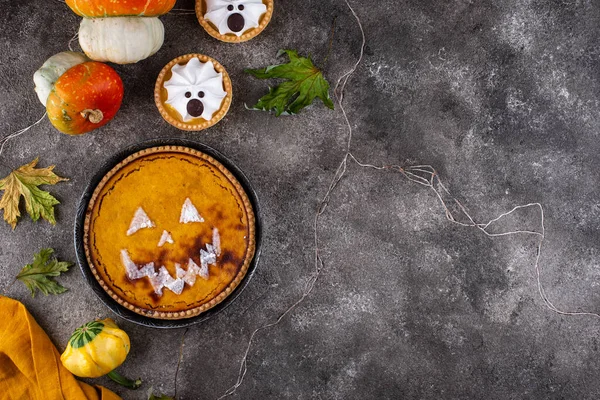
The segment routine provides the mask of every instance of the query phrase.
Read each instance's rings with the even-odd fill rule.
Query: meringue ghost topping
[[[223,98],[227,95],[223,88],[223,74],[217,72],[211,60],[203,64],[199,59],[194,57],[188,61],[185,65],[176,65],[172,67],[172,77],[163,84],[168,93],[168,97],[165,103],[173,107],[181,116],[184,122],[188,122],[193,119],[198,118],[202,118],[208,120],[212,119],[214,113],[220,109]]]
[[[266,14],[267,8],[262,0],[206,0],[207,8],[204,18],[216,26],[220,34],[234,34],[239,37],[245,32],[250,29],[259,27],[259,21],[262,15]]]

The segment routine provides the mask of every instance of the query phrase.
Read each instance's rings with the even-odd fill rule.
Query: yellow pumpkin
[[[130,350],[130,341],[127,333],[120,329],[111,318],[89,322],[76,329],[69,341],[67,347],[61,356],[61,362],[70,372],[79,377],[94,378],[107,375],[118,383],[130,388],[134,389],[140,386],[141,380],[133,381],[121,376],[114,370],[124,362]]]

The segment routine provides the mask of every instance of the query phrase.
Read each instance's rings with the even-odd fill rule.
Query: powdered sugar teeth
[[[183,278],[188,285],[193,286],[196,280],[196,276],[200,273],[200,269],[198,265],[190,258],[188,262],[188,268]]]
[[[152,277],[156,274],[154,270],[154,263],[147,264],[140,269],[138,267],[131,259],[127,250],[123,249],[121,252],[121,261],[125,267],[128,278],[134,280],[139,279],[143,277]]]
[[[137,275],[138,277],[137,279],[144,277],[151,277],[149,278],[156,276],[157,274],[155,271],[154,263],[152,262],[150,263],[145,265],[139,270]]]
[[[167,287],[173,284],[175,280],[172,278],[164,266],[162,266],[159,270],[158,274],[155,276],[150,278],[150,281],[157,295],[162,296],[163,293],[162,290],[165,286]]]
[[[184,280],[179,278],[175,279],[174,279],[169,275],[170,280],[169,281],[165,283],[165,288],[166,287],[178,295],[182,293],[183,290],[185,285],[185,281]],[[163,266],[160,270],[165,269],[166,272],[166,270]]]
[[[200,255],[201,267],[199,275],[205,279],[208,279],[209,272],[208,267],[209,264],[215,264],[216,262],[216,254],[207,252],[202,249],[200,251]]]
[[[181,294],[184,289],[186,284],[193,287],[198,275],[205,280],[210,279],[209,265],[217,265],[217,257],[221,254],[220,243],[220,236],[217,228],[213,228],[213,243],[206,244],[206,249],[200,249],[200,267],[190,257],[188,261],[187,270],[183,269],[180,264],[175,263],[176,273],[176,278],[172,277],[164,266],[161,266],[157,274],[155,270],[155,264],[152,262],[145,265],[141,268],[135,263],[131,259],[130,255],[126,249],[121,249],[121,259],[122,263],[125,268],[128,278],[134,280],[146,277],[149,278],[156,294],[162,296],[163,292],[163,288],[167,288],[177,295]],[[166,235],[170,236],[167,231],[163,231],[163,238]]]
[[[216,256],[220,256],[221,252],[220,241],[220,236],[217,228],[213,228],[213,238],[212,247]],[[208,246],[207,244],[207,250],[209,245]]]
[[[202,249],[200,250],[201,264],[202,265],[215,264],[216,262],[216,255],[214,252],[210,251],[206,251]]]
[[[175,263],[176,271],[176,277],[179,278],[184,278],[185,275],[187,271],[181,268],[181,264],[177,263]]]

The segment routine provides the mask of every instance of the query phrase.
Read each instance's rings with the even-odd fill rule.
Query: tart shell
[[[229,75],[223,66],[217,61],[209,56],[195,53],[177,57],[166,65],[159,74],[155,84],[154,97],[155,103],[162,117],[171,125],[179,129],[189,131],[200,131],[208,128],[214,125],[218,122],[225,116],[229,109],[232,101],[232,84]],[[165,103],[168,97],[168,93],[163,84],[170,79],[172,75],[172,67],[178,64],[184,65],[193,58],[198,58],[203,64],[211,60],[217,73],[222,73],[223,79],[223,89],[227,94],[222,101],[220,108],[209,121],[202,118],[195,118],[188,122],[184,122],[178,112],[172,107]]]
[[[196,15],[199,22],[209,35],[221,41],[231,43],[239,43],[248,41],[260,34],[266,27],[269,23],[272,17],[274,8],[274,0],[263,0],[263,3],[267,6],[267,10],[264,15],[262,15],[257,28],[253,28],[248,30],[238,37],[237,35],[231,34],[222,35],[213,24],[204,18],[207,8],[205,0],[196,0],[195,11],[196,9]]]
[[[106,293],[119,304],[131,311],[149,318],[174,320],[194,317],[222,302],[238,286],[245,276],[252,261],[256,249],[255,228],[255,218],[251,202],[237,179],[220,163],[209,155],[197,150],[182,146],[159,146],[139,151],[131,155],[118,164],[104,176],[94,191],[89,202],[85,217],[83,229],[83,239],[85,255],[92,274]],[[209,300],[195,307],[173,311],[162,311],[158,308],[145,308],[135,303],[116,291],[110,278],[105,282],[102,262],[98,262],[96,243],[94,236],[94,220],[98,214],[98,209],[104,200],[103,196],[108,191],[114,190],[113,184],[116,178],[120,179],[125,168],[131,165],[135,166],[136,161],[148,159],[148,157],[166,155],[170,156],[178,154],[187,158],[192,157],[214,168],[214,172],[222,175],[230,182],[233,190],[239,195],[241,205],[247,218],[247,246],[243,260],[238,267],[237,273],[222,290],[216,294]],[[190,288],[186,286],[186,290],[194,290],[194,285]]]

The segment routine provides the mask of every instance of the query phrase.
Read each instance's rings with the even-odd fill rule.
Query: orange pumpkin
[[[46,107],[49,118],[54,127],[66,134],[75,135],[85,133],[102,126],[109,122],[115,115],[120,107],[122,101],[124,90],[121,79],[114,69],[105,64],[93,61],[89,61],[75,66],[69,69],[58,78],[47,100]]]
[[[173,7],[177,0],[66,0],[66,4],[77,14],[83,17],[94,18],[122,16],[139,16],[152,17],[162,15],[168,13]]]

